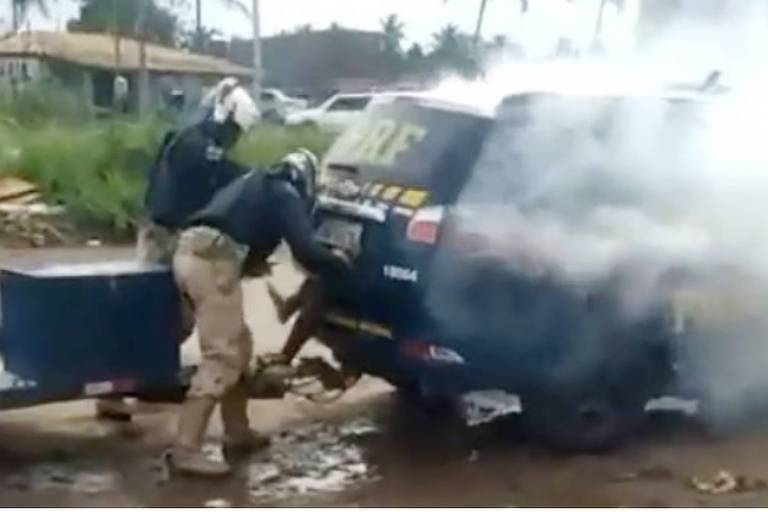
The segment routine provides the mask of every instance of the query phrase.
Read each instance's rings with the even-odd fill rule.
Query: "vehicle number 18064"
[[[391,280],[418,283],[418,270],[392,265],[387,265],[383,267],[383,273],[386,278]]]

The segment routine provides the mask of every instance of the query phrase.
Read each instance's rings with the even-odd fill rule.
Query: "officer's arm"
[[[312,273],[331,274],[339,275],[347,269],[347,265],[345,261],[335,255],[328,249],[314,239],[310,218],[303,201],[293,189],[286,185],[285,187],[280,187],[275,197],[276,201],[274,207],[279,212],[278,216],[284,237],[293,255],[302,266]]]

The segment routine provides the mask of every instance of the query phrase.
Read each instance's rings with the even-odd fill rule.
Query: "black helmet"
[[[283,158],[272,171],[273,174],[289,182],[297,191],[302,198],[310,204],[314,203],[316,192],[316,183],[319,161],[316,155],[308,149],[302,148],[290,153]]]

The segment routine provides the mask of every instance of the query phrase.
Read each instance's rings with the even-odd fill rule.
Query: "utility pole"
[[[259,103],[261,88],[261,82],[263,74],[261,44],[261,32],[260,19],[259,0],[253,0],[252,9],[253,31],[253,79],[252,88],[254,100]]]
[[[196,0],[196,29],[194,51],[202,53],[203,49],[203,42],[202,19],[202,0]]]

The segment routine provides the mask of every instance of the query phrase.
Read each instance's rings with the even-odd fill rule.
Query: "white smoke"
[[[524,107],[505,105],[498,110],[498,127],[491,136],[459,203],[460,232],[474,232],[490,242],[482,248],[515,273],[536,279],[545,276],[567,285],[585,286],[624,272],[621,290],[622,312],[630,318],[641,316],[660,302],[681,302],[699,321],[695,347],[684,347],[689,380],[704,394],[713,398],[718,413],[742,412],[746,391],[768,394],[768,321],[762,319],[768,308],[768,206],[768,103],[765,99],[768,10],[762,2],[722,0],[716,18],[700,17],[701,3],[692,3],[637,53],[626,53],[599,60],[500,63],[479,82],[448,80],[432,92],[440,98],[472,103],[490,113],[504,98],[533,91],[543,93]],[[662,92],[670,80],[702,81],[712,69],[721,69],[734,87],[730,93],[702,101]],[[669,273],[682,269],[697,277],[684,285],[668,283]],[[443,318],[459,318],[451,310]]]

